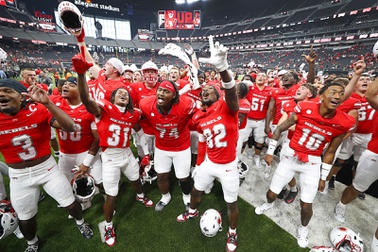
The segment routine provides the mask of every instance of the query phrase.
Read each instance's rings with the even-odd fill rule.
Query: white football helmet
[[[74,195],[77,200],[81,203],[85,203],[91,201],[94,197],[96,189],[95,182],[95,181],[91,175],[87,174],[83,175],[81,175],[73,179],[72,179],[71,183],[73,190]]]
[[[222,219],[221,215],[217,210],[213,209],[207,209],[201,217],[200,222],[200,227],[201,231],[205,236],[209,237],[213,237],[220,231],[222,231]]]
[[[84,23],[82,15],[80,11],[76,6],[76,5],[70,2],[66,1],[62,1],[58,6],[58,12],[60,20],[64,26],[64,29],[71,34],[75,36],[79,36],[81,34],[84,24]]]
[[[341,252],[362,252],[363,250],[363,242],[361,238],[360,239],[359,234],[357,234],[352,230],[348,228],[344,227],[336,227],[331,231],[330,236],[330,238],[332,243],[336,249]]]
[[[156,64],[151,61],[148,61],[143,64],[141,69],[143,74],[144,81],[148,83],[148,82],[153,83],[157,82],[158,78],[158,70],[159,70]],[[153,70],[156,72],[154,73],[146,73],[146,70]]]
[[[374,45],[373,49],[373,53],[374,57],[377,57],[378,55],[378,40]]]
[[[239,161],[237,165],[239,174],[239,177],[240,179],[244,179],[249,170],[249,166],[244,162],[243,161]]]
[[[148,165],[144,167],[142,165],[140,166],[141,172],[140,178],[141,180],[142,185],[146,183],[146,182],[150,183],[150,184],[157,179],[157,174],[155,170],[154,169],[153,165],[153,161],[151,160],[149,165]]]
[[[18,218],[16,213],[12,206],[10,201],[5,200],[1,200],[0,203],[0,239],[2,239],[15,231],[18,226]]]
[[[0,61],[5,61],[7,57],[7,53],[1,48],[0,49]]]

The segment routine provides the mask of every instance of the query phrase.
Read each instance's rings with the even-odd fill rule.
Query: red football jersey
[[[337,109],[345,113],[350,113],[348,112],[355,109],[358,110],[361,108],[361,103],[358,99],[351,97],[350,97],[342,103],[340,105]]]
[[[275,101],[275,113],[272,124],[275,125],[280,121],[278,120],[282,117],[283,111],[283,107],[285,103],[291,100],[292,100],[301,84],[297,84],[286,90],[282,88],[276,88],[272,90],[272,97]]]
[[[255,120],[260,120],[265,119],[270,99],[271,99],[272,93],[272,88],[268,86],[263,86],[265,87],[261,90],[259,89],[256,84],[254,84],[249,87],[249,92],[246,97],[249,102],[250,102],[251,108],[250,112],[248,114],[248,118]]]
[[[0,113],[0,151],[8,165],[37,159],[47,155],[51,154],[50,145],[49,143],[51,135],[50,127],[53,121],[52,115],[42,104],[32,103],[23,108],[14,116],[10,116]]]
[[[283,112],[287,113],[288,117],[290,117],[290,114],[294,112],[294,109],[297,105],[296,101],[293,99],[288,101],[283,104]],[[287,138],[290,139],[291,139],[294,133],[295,132],[289,129],[288,132]]]
[[[195,102],[190,98],[185,96],[181,96],[178,104],[173,105],[168,115],[163,115],[158,111],[155,96],[150,96],[141,100],[139,105],[144,117],[146,117],[148,123],[154,127],[155,139],[155,144],[157,148],[167,151],[183,151],[190,147],[190,133],[188,125],[195,108]]]
[[[130,95],[131,95],[134,107],[139,108],[139,104],[142,99],[146,97],[152,96],[155,97],[156,95],[156,91],[159,84],[157,82],[154,88],[150,89],[143,83],[145,82],[138,82],[136,83],[132,83],[130,86]],[[146,121],[146,119],[141,119],[140,123],[145,133],[149,135],[154,135],[154,130],[153,126]]]
[[[98,75],[97,81],[95,85],[94,90],[91,90],[92,96],[95,100],[99,100],[104,99],[109,101],[112,93],[116,88],[122,87],[127,88],[127,86],[120,79],[116,80],[107,80],[103,69],[101,69]]]
[[[66,99],[60,96],[50,96],[50,98],[54,104],[71,117],[77,126],[77,130],[74,132],[67,132],[63,130],[58,129],[58,137],[60,149],[61,152],[67,154],[76,154],[84,152],[89,150],[94,138],[92,133],[92,129],[91,124],[94,123],[94,116],[88,112],[83,104],[76,106],[73,108],[67,103]]]
[[[367,149],[373,152],[378,154],[378,125],[377,127],[378,121],[378,113],[375,113],[372,117],[371,123],[372,133],[372,137],[369,143],[368,144]]]
[[[100,118],[96,118],[96,123],[99,136],[100,140],[99,146],[103,148],[125,148],[130,146],[130,137],[133,126],[140,120],[141,114],[139,110],[135,109],[133,114],[127,111],[126,113],[120,111],[117,106],[108,101],[103,99],[104,100],[96,100],[97,104],[102,108],[102,115]]]
[[[331,118],[323,118],[319,113],[319,109],[320,103],[315,103],[308,101],[303,101],[298,103],[294,110],[298,118],[295,131],[289,145],[292,149],[301,154],[308,155],[321,156],[325,145],[333,139],[341,134],[352,131],[355,127],[355,121],[353,117],[346,114],[346,113],[336,110],[335,115]]]
[[[250,105],[249,101],[245,98],[241,99],[239,99],[239,113],[241,114],[245,114],[244,120],[242,122],[239,127],[239,129],[244,129],[246,127],[247,121],[247,116],[250,111]]]
[[[207,145],[207,156],[212,162],[221,164],[230,163],[236,159],[236,148],[238,136],[238,112],[230,111],[225,101],[221,98],[205,110],[206,111],[200,110],[193,115],[193,122],[196,126],[198,132],[204,135]]]
[[[42,89],[46,91],[47,93],[48,91],[48,86],[45,84],[36,83],[37,86]],[[28,88],[30,87],[30,85],[22,81],[19,82],[25,87]]]
[[[357,99],[361,102],[361,106],[358,111],[359,116],[358,117],[358,125],[356,130],[356,134],[357,133],[365,134],[372,133],[373,129],[372,124],[373,126],[373,119],[376,111],[371,107],[365,97],[360,96],[359,94],[354,93],[353,92],[352,97]]]

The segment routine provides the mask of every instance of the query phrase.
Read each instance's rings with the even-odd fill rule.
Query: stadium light
[[[200,0],[176,0],[176,2],[175,0],[176,4],[183,4],[188,3],[186,4],[191,4],[195,2],[198,2]]]
[[[175,0],[176,4],[185,4],[185,0],[176,0],[176,2]]]

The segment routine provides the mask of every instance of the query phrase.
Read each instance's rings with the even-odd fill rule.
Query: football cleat
[[[201,231],[204,235],[208,237],[212,237],[216,235],[218,232],[222,230],[222,219],[221,215],[217,210],[213,209],[207,209],[201,217],[200,222],[200,227]]]
[[[345,208],[343,208],[338,205],[336,205],[334,215],[335,219],[340,222],[343,223],[345,222]]]
[[[281,191],[277,196],[278,199],[283,199],[285,195],[285,194],[287,191],[287,189],[285,188],[282,190]]]
[[[155,209],[155,211],[159,212],[163,211],[163,210],[168,203],[165,203],[161,201],[160,201],[156,204]]]
[[[15,231],[17,231],[16,230],[18,226],[18,218],[16,213],[12,206],[10,201],[6,200],[1,200],[0,203],[0,240],[4,238]]]
[[[28,244],[26,249],[25,252],[38,252],[39,242],[39,240],[36,241],[36,242],[32,244]]]
[[[199,213],[197,209],[194,213],[189,213],[189,211],[186,211],[178,216],[176,219],[177,222],[184,222],[190,219],[194,219],[194,218],[198,217]]]
[[[108,246],[112,247],[116,244],[116,240],[115,231],[114,227],[107,227],[109,228],[105,228],[105,233],[104,238],[105,236],[105,242]]]
[[[285,202],[289,204],[293,202],[295,199],[298,193],[298,188],[296,192],[289,191],[289,192],[285,199]]]
[[[261,215],[262,214],[268,210],[272,208],[273,208],[274,204],[274,202],[270,203],[265,203],[255,208],[255,212],[257,215]]]
[[[78,228],[80,232],[85,239],[91,239],[93,236],[93,231],[89,225],[88,223],[84,222],[83,224],[79,225],[77,225]]]
[[[136,200],[143,203],[146,207],[150,207],[154,206],[154,204],[151,199],[149,199],[145,194],[144,197],[139,197],[137,194],[136,199]]]
[[[308,231],[307,227],[298,227],[298,232],[297,241],[298,245],[302,248],[306,248],[308,245]]]
[[[76,5],[70,2],[66,1],[62,1],[58,6],[58,12],[60,20],[62,23],[64,27],[64,29],[72,35],[77,37],[81,34],[84,24],[84,23],[82,15],[80,11],[76,6]]]
[[[360,239],[359,234],[357,234],[352,230],[348,228],[344,227],[336,227],[331,231],[330,236],[330,238],[333,245],[338,251],[362,252],[363,250],[363,242],[361,238]]]
[[[227,236],[226,251],[229,252],[231,252],[236,251],[237,247],[237,234],[235,233],[236,234],[232,234],[229,232],[228,231]]]

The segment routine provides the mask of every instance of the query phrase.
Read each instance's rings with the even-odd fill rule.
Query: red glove
[[[72,59],[73,66],[75,70],[78,74],[85,74],[88,69],[93,66],[93,63],[88,63],[81,54],[76,54]]]
[[[77,38],[77,42],[79,43],[84,42],[85,34],[84,27],[83,27],[81,32],[82,33],[75,38]]]
[[[150,161],[150,155],[145,155],[140,162],[141,166],[144,167],[148,165],[149,165]]]

